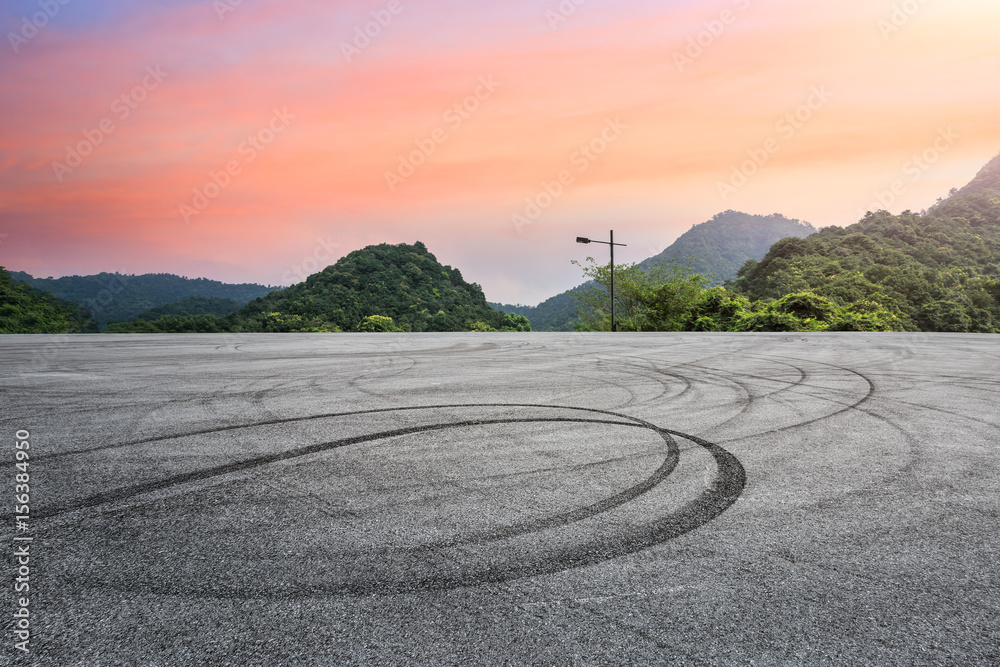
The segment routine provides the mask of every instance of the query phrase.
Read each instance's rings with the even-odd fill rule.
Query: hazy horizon
[[[0,137],[0,265],[38,277],[100,273],[170,273],[237,283],[283,284],[369,244],[423,241],[435,256],[481,286],[491,301],[531,305],[582,282],[571,261],[606,250],[573,243],[578,234],[602,239],[612,227],[623,243],[617,261],[640,261],[662,250],[694,225],[728,209],[763,215],[777,213],[819,226],[852,224],[866,209],[922,210],[967,181],[1000,150],[1000,92],[988,85],[1000,59],[995,33],[1000,6],[988,2],[850,1],[836,4],[782,0],[654,3],[648,0],[558,0],[477,6],[441,2],[347,1],[331,7],[305,0],[267,6],[230,0],[44,3],[15,0],[0,10],[6,44],[0,48],[0,81],[8,91]]]

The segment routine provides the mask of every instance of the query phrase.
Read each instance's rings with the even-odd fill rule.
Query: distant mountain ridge
[[[735,278],[739,270],[748,259],[758,260],[764,257],[771,246],[780,239],[790,237],[802,238],[819,231],[810,224],[775,213],[767,216],[748,214],[732,210],[728,210],[714,216],[711,220],[696,225],[676,239],[670,246],[660,253],[641,262],[639,266],[647,270],[659,262],[675,260],[683,264],[690,264],[694,272],[709,277],[709,285],[716,285]]]
[[[966,196],[986,192],[995,197],[1000,190],[1000,153],[985,165],[969,183],[954,194]]]
[[[1000,154],[994,158],[966,185],[921,215],[907,210],[897,216],[883,210],[867,213],[859,222],[843,228],[834,226],[802,239],[784,239],[773,246],[761,261],[744,267],[732,287],[752,299],[776,299],[793,292],[811,292],[839,304],[873,304],[892,310],[906,330],[991,333],[1000,332]]]
[[[819,231],[811,224],[776,214],[764,216],[728,210],[714,216],[711,220],[694,225],[660,253],[641,262],[638,266],[648,270],[658,263],[674,260],[685,265],[689,263],[695,272],[709,277],[709,285],[717,285],[736,278],[739,270],[749,259],[761,260],[775,242],[786,237],[802,238]],[[577,318],[576,300],[572,293],[578,287],[550,298],[535,306],[528,306],[492,303],[493,308],[527,317],[535,331],[572,331]]]
[[[60,278],[35,278],[25,272],[11,272],[12,278],[89,310],[102,330],[111,322],[125,322],[150,309],[184,300],[190,296],[231,299],[243,304],[269,293],[276,288],[257,284],[229,284],[203,278],[190,279],[172,274],[154,274],[132,275],[106,272],[87,276],[68,276]]]
[[[309,276],[305,281],[251,302],[241,310],[223,319],[224,326],[231,331],[265,332],[326,331],[453,331],[528,330],[528,320],[504,314],[488,305],[479,284],[465,282],[459,270],[439,263],[422,242],[412,244],[378,244],[351,252],[320,272]]]
[[[245,302],[219,297],[209,297],[193,296],[182,300],[153,308],[136,315],[132,320],[140,320],[151,321],[166,316],[176,316],[180,317],[191,316],[212,315],[219,318],[223,317],[239,310],[244,306]]]
[[[528,318],[533,331],[573,331],[573,325],[577,318],[577,299],[572,295],[573,289],[549,298],[536,306],[513,305],[490,302],[492,307],[503,312],[519,315]]]
[[[97,326],[89,312],[73,303],[64,301],[21,282],[13,280],[10,274],[0,266],[0,334],[33,333],[97,333]]]

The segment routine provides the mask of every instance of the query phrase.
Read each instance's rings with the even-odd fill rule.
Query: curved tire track
[[[412,576],[381,576],[372,571],[347,581],[335,577],[319,583],[312,581],[306,588],[288,587],[269,588],[266,581],[252,584],[257,590],[247,590],[247,577],[240,586],[216,583],[208,588],[179,577],[143,582],[144,574],[116,585],[121,588],[164,594],[179,594],[218,598],[380,595],[476,586],[572,569],[631,554],[690,532],[719,516],[737,500],[746,484],[746,473],[735,456],[714,443],[633,417],[605,410],[533,404],[460,404],[444,406],[421,406],[337,413],[350,415],[413,410],[495,408],[528,408],[596,413],[602,417],[535,416],[468,419],[388,430],[277,452],[94,495],[47,509],[35,517],[41,520],[77,511],[126,501],[145,494],[341,448],[395,437],[454,428],[496,424],[561,423],[596,424],[649,429],[663,438],[666,450],[662,463],[644,480],[614,495],[576,509],[441,543],[411,547],[395,554],[412,562],[429,563],[432,574]],[[596,537],[576,534],[556,547],[526,537],[592,519],[642,496],[666,481],[677,465],[681,451],[674,437],[686,439],[704,448],[715,460],[717,471],[713,485],[678,509],[636,524],[613,527],[597,526],[604,533]],[[270,420],[266,423],[284,423],[329,417],[317,415],[298,419]],[[456,569],[452,559],[457,548],[466,560]],[[211,430],[215,432],[253,427],[243,424]],[[141,442],[169,439],[164,437]]]

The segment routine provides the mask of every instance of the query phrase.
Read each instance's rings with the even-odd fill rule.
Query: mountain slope
[[[1000,332],[1000,155],[987,164],[969,184],[922,215],[907,211],[895,216],[885,211],[869,212],[861,221],[845,228],[830,227],[804,239],[782,239],[771,248],[761,262],[744,267],[734,287],[752,299],[776,299],[793,292],[811,291],[840,304],[869,301],[891,308],[908,330],[975,332]]]
[[[239,310],[244,306],[246,302],[218,297],[207,297],[193,296],[182,300],[153,308],[136,315],[133,319],[138,320],[152,321],[165,316],[195,316],[212,315],[218,318],[223,317]]]
[[[736,278],[738,270],[749,259],[761,260],[774,242],[785,237],[804,237],[817,231],[812,225],[775,214],[767,216],[752,215],[730,210],[718,214],[708,221],[695,225],[662,252],[641,262],[638,266],[648,270],[658,263],[675,260],[683,264],[690,262],[695,272],[707,276],[712,273],[708,285],[715,285]],[[572,331],[577,319],[575,291],[583,286],[578,287],[546,300],[536,306],[515,306],[504,304],[494,304],[498,309],[528,317],[533,329],[541,331]]]
[[[966,196],[972,195],[978,193],[989,193],[996,197],[996,192],[1000,192],[1000,154],[998,154],[978,172],[974,179],[956,194]]]
[[[690,261],[693,271],[709,278],[709,284],[719,284],[735,278],[740,267],[749,259],[761,259],[775,242],[786,237],[805,237],[817,231],[812,225],[776,214],[765,216],[748,214],[730,210],[715,215],[711,220],[695,225],[661,253],[640,263],[640,267],[648,269],[658,262],[677,261],[685,265]]]
[[[102,329],[111,321],[121,322],[130,320],[144,311],[179,301],[192,296],[234,299],[242,304],[269,293],[273,288],[255,284],[228,284],[203,278],[191,279],[171,274],[155,274],[131,275],[104,273],[86,276],[70,276],[59,278],[35,278],[24,272],[12,272],[12,277],[33,287],[53,294],[57,297],[89,309]]]
[[[505,315],[489,306],[479,285],[466,283],[459,270],[440,264],[421,241],[411,245],[376,245],[352,252],[305,281],[251,302],[240,311],[224,318],[228,327],[236,331],[374,331],[399,329],[409,331],[443,331],[527,329],[527,320]]]
[[[536,306],[530,306],[490,303],[492,307],[503,312],[519,315],[525,317],[529,320],[533,331],[572,331],[577,317],[577,300],[573,295],[573,289],[545,300]]]
[[[45,293],[21,282],[14,281],[7,271],[0,267],[0,333],[63,333],[96,332],[97,328],[89,313],[74,304],[59,300],[51,294]]]

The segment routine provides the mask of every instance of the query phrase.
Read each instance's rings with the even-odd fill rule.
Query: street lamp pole
[[[614,251],[613,230],[610,230],[610,283],[611,305],[611,331],[616,333],[615,304],[614,277]]]
[[[576,242],[585,244],[594,243],[609,245],[610,247],[611,266],[610,271],[610,287],[611,309],[611,331],[616,333],[617,329],[615,315],[614,280],[614,248],[616,245],[621,246],[626,246],[627,244],[614,243],[613,230],[610,230],[610,242],[594,240],[586,237],[577,237]]]

